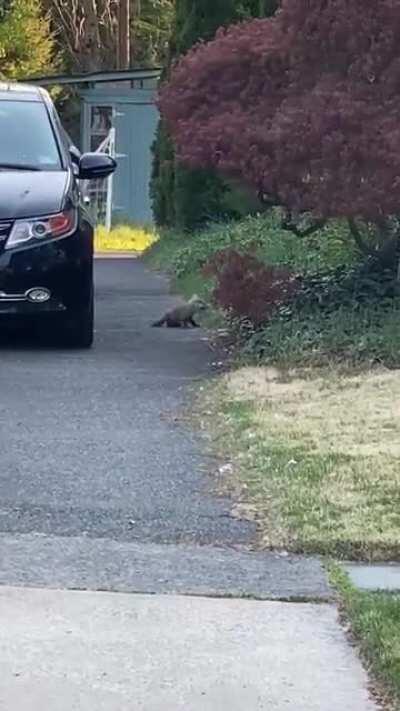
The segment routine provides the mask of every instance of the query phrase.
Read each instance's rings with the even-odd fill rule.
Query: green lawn
[[[381,700],[385,702],[385,707],[394,711],[399,711],[400,707],[400,594],[376,593],[360,592],[352,586],[345,575],[337,566],[333,566],[331,573],[331,580],[338,590],[341,598],[342,611],[346,618],[350,620],[352,633],[362,654],[364,660],[376,683],[376,690]]]

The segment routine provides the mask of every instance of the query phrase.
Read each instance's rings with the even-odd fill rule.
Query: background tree
[[[131,33],[132,37],[131,54],[135,63],[150,66],[164,66],[168,58],[170,36],[174,15],[174,0],[136,0],[133,10]]]
[[[115,67],[116,56],[117,28],[116,12],[117,8],[117,0],[82,0],[78,2],[74,0],[44,0],[50,14],[53,28],[60,49],[63,53],[65,62],[69,69],[80,72],[101,70],[107,67],[111,69]]]
[[[1,22],[4,18],[6,13],[9,9],[11,4],[11,0],[0,0],[0,20]]]
[[[0,74],[2,78],[14,80],[49,71],[55,65],[54,44],[50,29],[49,19],[43,10],[40,0],[13,0],[9,2],[1,2],[0,7]]]
[[[157,222],[162,225],[173,225],[185,229],[192,229],[209,220],[232,211],[228,197],[232,188],[211,169],[189,169],[175,160],[174,146],[163,122],[161,120],[154,148],[153,174],[151,187],[154,214]],[[248,17],[256,16],[265,12],[272,14],[277,9],[277,0],[176,0],[175,20],[173,33],[170,44],[170,55],[169,64],[171,65],[179,55],[184,54],[199,40],[206,41],[213,38],[219,28]],[[164,77],[168,76],[168,69]]]
[[[44,0],[51,15],[52,24],[67,66],[73,71],[83,72],[115,69],[117,60],[118,0]],[[173,15],[173,0],[131,0],[131,56],[133,65],[149,64],[159,66],[165,59]]]
[[[64,71],[75,72],[85,72],[117,69],[117,29],[118,25],[117,14],[119,0],[47,0],[43,0],[51,19],[51,26],[56,39],[58,52],[62,57]],[[131,53],[131,62],[133,66],[161,66],[165,63],[173,16],[174,0],[131,0]],[[80,129],[80,101],[73,89],[63,89],[58,98],[57,104],[65,125],[73,140],[79,145]]]
[[[370,240],[363,237],[359,227],[362,222],[374,231],[373,249],[393,259],[393,250],[397,248],[399,231],[393,218],[400,203],[400,101],[398,89],[400,78],[400,2],[389,0],[372,0],[367,4],[361,0],[283,0],[281,11],[272,19],[258,20],[220,32],[215,40],[188,53],[173,70],[169,85],[161,92],[161,109],[178,149],[180,159],[186,164],[204,169],[213,168],[225,175],[244,178],[270,204],[279,204],[288,208],[288,225],[296,229],[296,216],[310,210],[318,225],[320,220],[336,217],[346,217],[360,249],[371,251]]]

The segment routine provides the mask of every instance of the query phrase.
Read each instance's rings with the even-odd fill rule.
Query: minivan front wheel
[[[90,303],[86,308],[76,314],[68,325],[66,336],[67,345],[74,348],[88,349],[92,346],[94,338],[94,298],[92,293],[90,299]]]

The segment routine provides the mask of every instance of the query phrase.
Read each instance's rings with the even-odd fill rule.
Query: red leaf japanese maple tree
[[[358,219],[372,223],[383,234],[387,234],[387,218],[400,213],[400,0],[282,0],[280,10],[273,18],[256,20],[221,30],[212,42],[198,45],[175,65],[169,82],[160,92],[159,104],[176,144],[180,159],[189,165],[216,168],[227,176],[244,181],[269,203],[284,206],[293,216],[310,211],[316,220],[339,217],[348,218],[356,238]]]

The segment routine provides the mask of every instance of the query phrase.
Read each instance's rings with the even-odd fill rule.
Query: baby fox
[[[165,325],[170,328],[185,327],[185,328],[189,326],[196,327],[200,326],[195,322],[194,317],[196,313],[205,310],[207,307],[206,303],[195,294],[188,302],[177,306],[173,309],[169,311],[158,321],[152,324],[153,327],[161,327]]]

